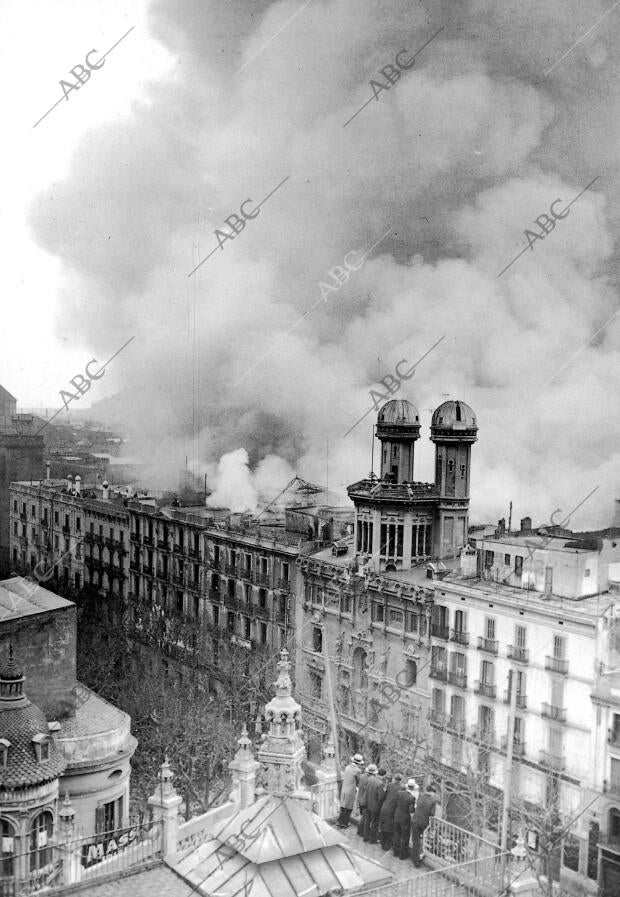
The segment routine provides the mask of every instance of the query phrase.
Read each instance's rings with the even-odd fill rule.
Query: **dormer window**
[[[50,752],[50,735],[39,733],[33,737],[32,741],[34,745],[36,755],[38,762],[44,762],[49,760]]]
[[[11,742],[4,738],[0,738],[0,768],[6,768],[8,763],[8,754]]]

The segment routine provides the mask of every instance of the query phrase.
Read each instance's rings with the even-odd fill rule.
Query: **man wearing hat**
[[[429,824],[431,816],[435,814],[435,810],[437,801],[435,788],[431,785],[428,785],[425,791],[420,797],[417,803],[412,821],[412,860],[415,867],[418,868],[422,865],[420,853],[421,841],[421,836]]]
[[[380,812],[379,825],[382,849],[387,852],[392,846],[392,839],[395,809],[398,792],[405,786],[402,783],[402,774],[396,773],[387,787]]]
[[[385,795],[385,781],[387,773],[385,768],[381,767],[378,771],[377,775],[372,778],[369,783],[366,794],[367,800],[367,806],[366,823],[363,834],[364,840],[371,843],[377,843],[378,839],[379,816],[381,808]]]
[[[411,818],[416,805],[415,796],[416,783],[415,779],[411,778],[407,781],[406,788],[400,791],[397,796],[394,816],[393,835],[393,854],[402,860],[407,859],[409,854],[409,845],[411,826]]]
[[[367,766],[365,771],[360,777],[358,792],[358,803],[360,811],[360,820],[358,826],[358,835],[364,837],[367,809],[367,791],[371,778],[377,774],[377,767],[374,763]]]
[[[361,754],[355,754],[351,759],[344,771],[342,785],[340,795],[340,814],[337,823],[338,827],[343,828],[348,827],[350,818],[355,802],[356,795],[360,777],[363,766],[363,758]]]

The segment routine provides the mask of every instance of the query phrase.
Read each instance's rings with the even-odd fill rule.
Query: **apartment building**
[[[22,481],[11,483],[9,524],[10,536],[10,557],[12,569],[22,574],[33,573],[55,591],[68,597],[76,597],[85,589],[102,596],[113,594],[123,598],[127,591],[129,514],[126,507],[126,492],[108,487],[107,482],[83,485],[79,474],[58,480],[49,479],[36,483]]]

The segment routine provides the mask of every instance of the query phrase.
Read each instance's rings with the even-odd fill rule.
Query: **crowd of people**
[[[437,800],[435,787],[428,785],[422,794],[414,778],[406,779],[398,772],[389,777],[385,768],[371,764],[365,767],[362,754],[354,754],[344,771],[340,795],[340,813],[337,824],[340,828],[347,828],[357,799],[360,815],[358,834],[366,843],[378,843],[380,839],[383,850],[393,850],[394,855],[402,860],[411,858],[416,869],[422,865],[421,850],[422,835],[434,814]]]

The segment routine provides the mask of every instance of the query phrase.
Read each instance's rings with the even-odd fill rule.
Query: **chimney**
[[[78,497],[81,493],[81,477],[78,473],[75,478],[75,493]]]
[[[46,472],[46,481],[48,484],[51,480],[51,476],[50,474],[51,468],[51,463],[49,460],[45,462]]]
[[[532,529],[532,519],[528,516],[525,517],[520,520],[520,533],[525,534],[530,533]]]
[[[71,492],[73,487],[73,478],[71,474],[66,475],[66,488],[68,492]]]
[[[505,518],[502,518],[498,520],[498,524],[497,529],[496,531],[497,535],[501,535],[505,534],[506,530],[506,523]]]
[[[107,480],[104,480],[102,484],[102,498],[105,502],[109,500],[109,485]]]

